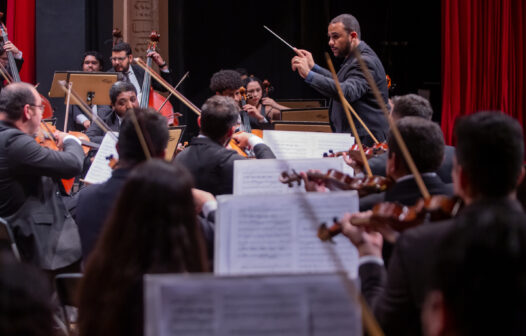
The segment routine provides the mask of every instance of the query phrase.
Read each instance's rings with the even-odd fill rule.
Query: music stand
[[[65,92],[60,88],[59,80],[65,80],[73,83],[73,88],[84,100],[89,105],[110,105],[111,101],[109,95],[110,88],[117,81],[118,73],[94,72],[70,71],[57,71],[55,73],[49,96],[52,97],[65,97]],[[75,101],[71,101],[71,104],[76,105]]]
[[[170,161],[172,161],[175,155],[176,150],[184,132],[186,125],[182,125],[178,126],[173,126],[169,127],[169,138],[165,152],[165,160]]]

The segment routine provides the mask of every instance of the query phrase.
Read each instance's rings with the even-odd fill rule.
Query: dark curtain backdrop
[[[454,122],[457,117],[483,110],[500,110],[517,119],[524,128],[525,124],[526,102],[525,96],[526,64],[525,40],[526,36],[526,4],[524,0],[442,0],[442,81],[443,87],[442,110],[442,128],[447,142],[452,143]]]
[[[36,78],[35,73],[35,0],[7,0],[7,6],[6,25],[7,27],[9,38],[13,43],[16,46],[23,52],[24,64],[20,72],[20,76],[22,81],[30,83],[34,83]]]

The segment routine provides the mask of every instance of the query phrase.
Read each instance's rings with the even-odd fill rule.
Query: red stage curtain
[[[526,120],[525,82],[526,78],[526,0],[442,0],[442,83],[443,87],[442,108],[442,127],[447,144],[451,144],[454,122],[457,117],[483,110],[500,110],[517,119],[524,128]]]
[[[35,75],[35,0],[8,0],[7,7],[7,14],[6,21],[9,38],[17,48],[23,52],[24,63],[20,75],[22,81],[34,84],[36,76]]]

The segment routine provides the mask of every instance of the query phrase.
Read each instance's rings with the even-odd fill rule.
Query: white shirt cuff
[[[72,135],[68,135],[64,137],[63,142],[64,142],[70,139],[75,141],[76,142],[80,145],[81,145],[81,141],[79,139]]]
[[[207,218],[210,213],[211,212],[217,209],[218,205],[216,200],[210,200],[206,202],[205,202],[202,208],[202,212],[205,218]]]
[[[264,140],[259,137],[253,134],[252,133],[249,139],[248,140],[249,144],[253,149],[256,145],[260,144],[264,144]]]
[[[86,116],[82,114],[78,114],[75,119],[76,123],[78,124],[82,124],[87,120],[89,120]]]
[[[15,59],[20,59],[18,60],[22,59],[22,55],[23,57],[22,51],[19,51],[17,54],[13,55]]]
[[[370,255],[368,256],[364,256],[359,258],[359,266],[360,266],[367,263],[373,263],[377,264],[381,266],[384,266],[384,262],[382,258],[375,256]]]

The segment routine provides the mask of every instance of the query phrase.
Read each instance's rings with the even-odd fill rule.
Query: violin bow
[[[176,91],[178,88],[184,80],[188,77],[189,73],[189,71],[187,71],[179,81],[175,87],[174,88]],[[168,101],[173,95],[174,94],[170,92],[170,94],[166,98],[157,111],[159,113]]]
[[[109,133],[116,141],[117,138],[110,128],[98,115],[94,115],[91,110],[87,104],[78,94],[75,90],[71,88],[71,97],[73,100],[85,114],[93,120],[105,133]],[[60,86],[67,95],[69,89],[68,89],[66,81],[62,80],[63,81],[59,81]]]
[[[348,106],[346,104],[342,104],[343,107],[351,128],[353,135],[354,136],[359,148],[361,157],[364,164],[364,167],[368,176],[372,178],[372,172],[370,167],[366,156],[360,139],[358,135],[356,127],[352,118],[350,114]],[[325,53],[326,58],[328,66],[332,74],[333,78],[335,84],[341,101],[345,101],[344,95],[332,62],[328,53]]]
[[[424,183],[421,175],[418,170],[400,133],[396,124],[391,117],[378,88],[362,57],[358,48],[354,48],[354,53],[359,63],[363,73],[379,105],[388,121],[391,130],[397,142],[409,168],[415,179],[415,180],[424,199],[429,199],[430,195],[428,190]]]
[[[66,102],[66,106],[64,124],[64,132],[67,133],[68,121],[69,113],[70,101],[72,85],[74,83],[70,82],[68,84],[68,88]]]
[[[151,75],[152,79],[153,78],[169,91],[176,97],[191,110],[199,116],[201,115],[200,109],[173,87],[157,73],[150,67],[140,58],[134,58],[134,62]]]

